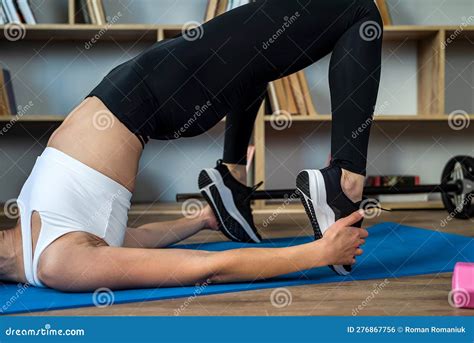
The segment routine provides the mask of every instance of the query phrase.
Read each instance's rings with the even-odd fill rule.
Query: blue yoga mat
[[[88,293],[72,294],[14,284],[0,284],[0,313],[15,313],[74,308],[106,303],[112,298],[115,304],[177,298],[261,289],[334,282],[348,282],[356,280],[381,279],[452,271],[457,261],[474,262],[474,239],[463,236],[443,233],[435,231],[404,226],[393,223],[381,223],[368,229],[370,236],[364,248],[365,254],[360,258],[351,275],[345,277],[339,276],[326,267],[283,276],[266,281],[190,287],[181,287],[116,291],[111,294],[98,294]],[[258,245],[227,242],[219,242],[196,245],[178,246],[181,248],[217,251],[246,247],[254,247]],[[301,244],[311,241],[311,237],[300,237],[271,240],[267,240],[258,247],[282,247]]]

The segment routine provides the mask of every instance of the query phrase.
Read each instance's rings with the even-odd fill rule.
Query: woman
[[[0,239],[0,279],[24,282],[66,291],[89,291],[102,287],[114,289],[187,285],[209,279],[213,282],[243,281],[261,279],[329,264],[339,274],[347,274],[368,234],[359,228],[363,214],[357,211],[362,195],[369,131],[357,129],[362,124],[370,123],[376,99],[380,75],[381,23],[378,11],[372,0],[302,1],[272,0],[248,4],[218,17],[191,32],[157,44],[131,60],[113,69],[52,135],[44,152],[38,159],[18,198],[20,217],[15,228],[2,232]],[[297,187],[315,232],[315,242],[294,247],[278,249],[244,249],[222,252],[215,252],[163,249],[204,229],[220,230],[235,241],[260,242],[250,211],[250,196],[254,188],[245,187],[245,156],[257,111],[263,99],[268,82],[305,68],[332,51],[330,81],[333,112],[332,164],[327,169],[302,171],[297,179]],[[203,170],[199,176],[199,186],[210,205],[196,218],[164,223],[152,223],[139,228],[127,229],[127,217],[142,150],[149,139],[173,139],[201,134],[219,122],[227,113],[226,134],[223,160],[213,169]],[[365,30],[368,24],[380,30],[378,35],[367,38]]]

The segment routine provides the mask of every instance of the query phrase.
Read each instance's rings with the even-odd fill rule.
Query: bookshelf
[[[400,114],[376,115],[375,120],[378,124],[389,125],[393,123],[428,123],[432,125],[444,125],[448,120],[446,108],[445,79],[446,67],[446,51],[450,49],[450,45],[445,43],[448,38],[454,41],[464,40],[472,43],[474,39],[474,26],[464,26],[461,31],[459,26],[451,25],[400,25],[394,26],[390,25],[384,28],[384,41],[403,43],[407,41],[413,41],[416,46],[416,52],[418,74],[417,83],[417,112],[412,115]],[[97,32],[101,32],[100,40],[131,42],[141,41],[151,45],[155,42],[172,37],[181,33],[182,25],[128,24],[92,25],[78,22],[77,11],[74,0],[68,0],[68,14],[67,23],[53,24],[23,25],[24,35],[21,41],[24,45],[30,42],[65,41],[72,41],[85,42],[91,39]],[[265,169],[266,155],[266,132],[273,129],[272,122],[279,120],[265,112],[265,106],[261,106],[254,131],[254,142],[256,149],[254,164],[254,179],[258,181],[266,181]],[[32,126],[50,123],[59,125],[64,119],[64,115],[52,114],[39,114],[14,117],[10,116],[0,116],[0,123],[5,123],[13,121]],[[323,123],[331,121],[331,114],[318,114],[316,115],[292,115],[291,120],[293,124],[319,122]],[[274,206],[259,200],[256,204],[256,209],[260,211],[270,210]],[[6,35],[6,25],[0,25],[0,43],[9,44]],[[474,114],[469,114],[468,118],[474,121]]]

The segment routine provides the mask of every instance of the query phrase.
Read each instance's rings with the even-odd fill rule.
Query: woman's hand
[[[368,236],[368,231],[364,229],[353,227],[351,226],[363,218],[363,211],[357,211],[346,217],[339,220],[330,227],[325,233],[321,241],[324,242],[324,247],[326,254],[328,265],[351,265],[355,263],[355,257],[362,255],[363,251],[360,246],[364,244],[365,240]]]

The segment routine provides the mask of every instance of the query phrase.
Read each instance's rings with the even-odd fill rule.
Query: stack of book
[[[77,0],[76,4],[80,11],[83,17],[83,22],[87,24],[102,25],[106,24],[107,22],[104,6],[102,0]]]
[[[206,22],[228,11],[251,2],[254,2],[254,0],[209,0],[208,3],[204,21]]]
[[[296,73],[270,83],[268,89],[268,95],[271,112],[276,113],[286,112],[293,115],[316,115],[317,113],[314,103],[313,103],[308,84],[304,71],[300,71]]]
[[[5,24],[14,23],[23,24],[36,24],[36,20],[28,0],[0,0],[0,25]]]
[[[0,116],[7,116],[16,114],[16,104],[11,81],[11,76],[9,71],[5,69],[0,69]]]

